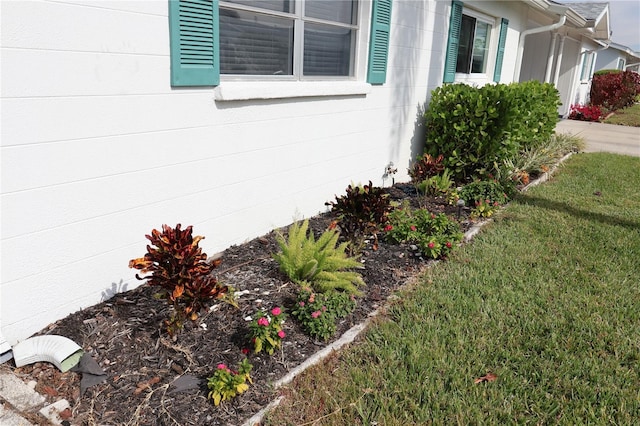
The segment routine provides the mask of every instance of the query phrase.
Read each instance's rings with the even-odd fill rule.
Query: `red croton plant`
[[[228,291],[227,287],[219,284],[216,278],[211,275],[211,271],[219,265],[220,258],[211,263],[207,262],[207,256],[197,244],[205,237],[199,236],[192,237],[192,226],[188,226],[182,231],[180,223],[174,228],[164,224],[161,232],[155,229],[146,237],[153,246],[147,245],[147,253],[144,257],[130,260],[129,267],[137,269],[144,273],[151,273],[142,277],[136,273],[136,278],[140,280],[147,280],[147,284],[160,287],[159,297],[170,300],[175,311],[170,319],[164,323],[170,335],[181,329],[186,319],[196,320],[198,316],[198,312],[203,309],[208,301],[221,297]]]

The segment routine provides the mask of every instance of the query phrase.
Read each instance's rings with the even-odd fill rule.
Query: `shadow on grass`
[[[594,221],[609,225],[618,226],[632,230],[640,230],[640,217],[637,221],[632,220],[628,220],[613,216],[589,211],[571,206],[565,203],[525,194],[522,194],[517,197],[517,201],[524,205],[529,205],[542,208],[549,210],[553,210],[570,214],[578,218]]]

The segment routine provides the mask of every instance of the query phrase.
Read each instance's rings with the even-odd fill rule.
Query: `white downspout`
[[[556,67],[554,75],[553,84],[556,88],[558,83],[562,61],[563,53],[565,42],[566,37],[565,36],[561,36],[560,38],[560,42],[558,54],[556,63]]]
[[[555,53],[555,48],[556,42],[559,36],[559,34],[558,33],[554,33],[552,37],[552,41],[550,47],[548,55],[548,60],[545,72],[545,78],[544,82],[549,83],[550,81],[552,68],[553,66],[553,61]]]
[[[531,29],[523,31],[520,35],[518,48],[516,60],[516,66],[514,72],[514,81],[519,81],[519,78],[521,69],[521,65],[524,49],[525,39],[527,35],[543,32],[556,30],[565,24],[566,20],[566,16],[562,15],[559,20],[559,21],[553,24],[541,27]]]

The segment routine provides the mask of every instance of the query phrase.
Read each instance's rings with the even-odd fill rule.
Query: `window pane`
[[[489,24],[482,22],[476,22],[475,36],[473,46],[473,55],[471,73],[484,73],[486,70],[486,61],[489,45],[489,38],[491,27]]]
[[[352,30],[345,28],[314,24],[309,23],[305,23],[304,40],[304,52],[303,75],[308,76],[349,76],[351,72],[350,68],[352,44]]]
[[[229,2],[249,6],[276,11],[288,13],[292,13],[294,6],[294,0],[224,0]]]
[[[331,21],[351,24],[355,22],[355,7],[357,3],[356,1],[343,0],[307,0],[305,3],[305,16]]]
[[[465,74],[470,72],[471,55],[475,23],[475,19],[465,15],[462,16],[458,52],[456,64],[456,72]]]
[[[224,9],[220,8],[220,58],[222,74],[280,75],[293,75],[293,21],[254,13]]]

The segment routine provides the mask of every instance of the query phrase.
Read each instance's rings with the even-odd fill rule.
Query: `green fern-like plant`
[[[308,232],[309,223],[306,219],[303,223],[295,222],[290,226],[287,240],[281,235],[276,236],[281,252],[273,255],[280,266],[280,270],[293,281],[303,286],[310,286],[316,291],[322,293],[333,290],[343,291],[352,294],[360,294],[358,287],[365,284],[359,273],[347,270],[353,268],[362,268],[361,263],[346,254],[347,243],[338,244],[339,232],[331,229],[327,230],[316,240],[312,232]]]

